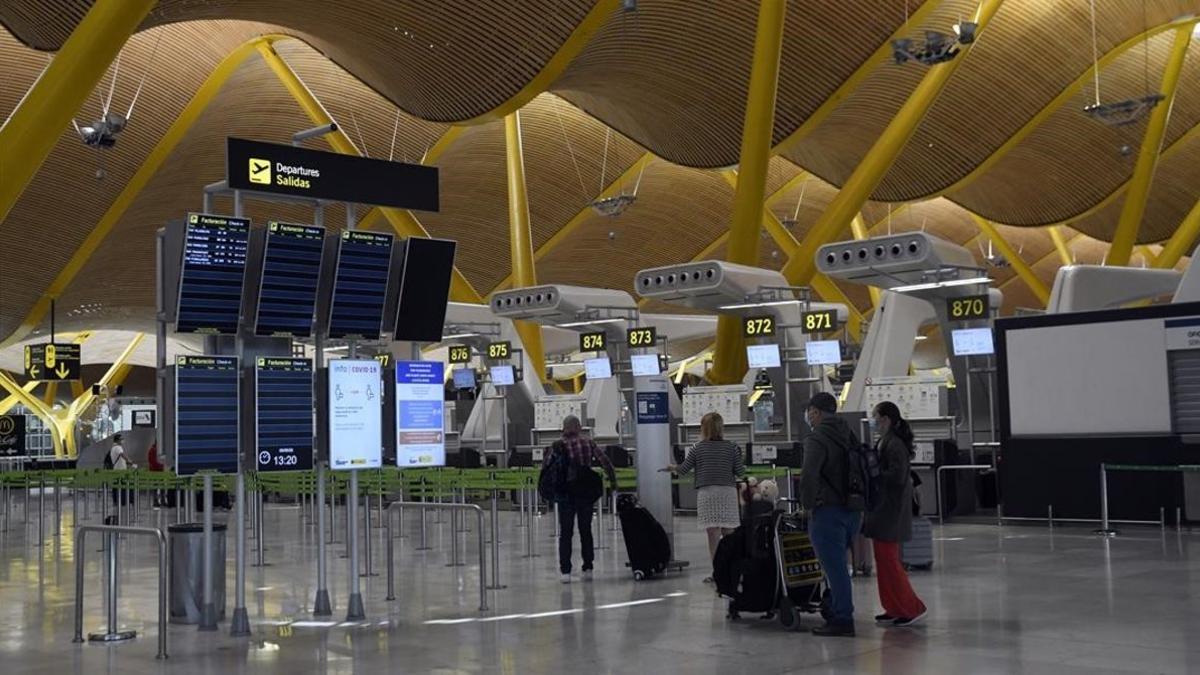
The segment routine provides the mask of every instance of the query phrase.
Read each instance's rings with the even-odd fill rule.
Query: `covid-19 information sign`
[[[378,468],[382,465],[382,416],[380,395],[381,385],[381,364],[374,359],[364,360],[339,359],[331,361],[328,367],[328,412],[330,467],[335,470]]]
[[[398,361],[395,368],[396,390],[397,465],[401,467],[432,466],[444,466],[445,459],[443,404],[444,363],[437,361]]]

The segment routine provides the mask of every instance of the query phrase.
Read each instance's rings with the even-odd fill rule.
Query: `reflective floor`
[[[560,584],[556,571],[551,517],[537,518],[533,541],[538,557],[525,558],[527,532],[513,512],[501,516],[501,580],[508,588],[488,592],[489,611],[479,612],[477,539],[474,530],[461,535],[462,567],[449,567],[450,524],[428,521],[429,551],[420,551],[416,513],[406,513],[403,538],[396,538],[396,601],[387,602],[386,576],[362,577],[367,621],[345,624],[348,565],[343,544],[331,545],[329,578],[335,621],[313,620],[316,535],[296,506],[270,505],[265,512],[265,567],[247,566],[247,602],[254,636],[232,639],[225,621],[215,633],[177,624],[169,628],[170,660],[156,661],[156,556],[149,540],[127,539],[121,545],[120,625],[139,631],[136,640],[118,645],[73,644],[74,560],[70,499],[64,500],[61,536],[54,536],[53,507],[46,507],[45,544],[39,548],[35,498],[32,518],[25,522],[21,500],[15,500],[8,531],[0,535],[0,667],[6,675],[81,673],[377,673],[775,673],[1200,673],[1200,579],[1190,558],[1198,540],[1189,534],[1153,529],[1127,532],[1108,542],[1083,529],[949,525],[936,531],[938,563],[932,572],[914,573],[914,586],[931,609],[928,624],[916,629],[882,629],[869,622],[878,607],[872,578],[855,579],[858,638],[822,638],[786,632],[776,623],[749,618],[727,623],[723,604],[703,582],[706,545],[692,518],[676,519],[678,549],[695,569],[659,580],[635,584],[624,568],[619,533],[605,529],[594,582]],[[99,541],[86,543],[85,633],[104,625]],[[383,530],[372,528],[373,568],[383,572]],[[140,524],[173,521],[174,511],[145,511]],[[228,610],[233,609],[233,541],[229,541]],[[249,558],[254,563],[256,540],[251,538]]]

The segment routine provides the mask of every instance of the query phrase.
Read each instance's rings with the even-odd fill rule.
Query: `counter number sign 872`
[[[747,317],[743,319],[743,336],[748,337],[772,336],[775,332],[775,321],[773,316],[759,316],[757,317]]]
[[[957,298],[948,298],[947,303],[947,312],[950,320],[961,321],[987,318],[989,306],[989,295],[977,295]]]

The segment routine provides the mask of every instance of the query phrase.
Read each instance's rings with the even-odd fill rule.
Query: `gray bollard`
[[[107,596],[106,600],[107,620],[107,631],[102,633],[91,633],[87,636],[89,641],[98,642],[115,642],[133,639],[136,635],[135,631],[120,631],[118,627],[117,613],[119,572],[118,563],[118,535],[114,532],[106,532],[104,536],[106,543],[106,578]]]

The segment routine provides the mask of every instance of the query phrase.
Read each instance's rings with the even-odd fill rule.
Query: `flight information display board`
[[[311,337],[321,268],[325,231],[324,227],[276,222],[269,222],[267,229],[255,328],[256,335],[304,338]]]
[[[330,362],[328,368],[328,420],[330,467],[335,470],[380,468],[382,464],[382,449],[381,364],[374,359],[364,360],[336,359]]]
[[[310,470],[313,466],[313,369],[311,360],[302,358],[258,357],[255,370],[256,422],[256,465],[259,472]]]
[[[184,476],[204,472],[232,474],[238,471],[239,443],[239,381],[238,358],[230,356],[178,356],[176,360],[175,379],[175,437],[176,457],[175,468],[177,475]]]
[[[330,311],[328,337],[335,339],[378,339],[380,335],[394,239],[390,234],[345,230],[341,236]]]
[[[396,458],[398,467],[445,466],[444,423],[443,407],[444,403],[444,364],[437,361],[397,361],[395,371],[396,427],[397,431]]]
[[[248,245],[249,219],[190,213],[187,217],[176,321],[176,331],[181,333],[234,334],[238,331]]]

